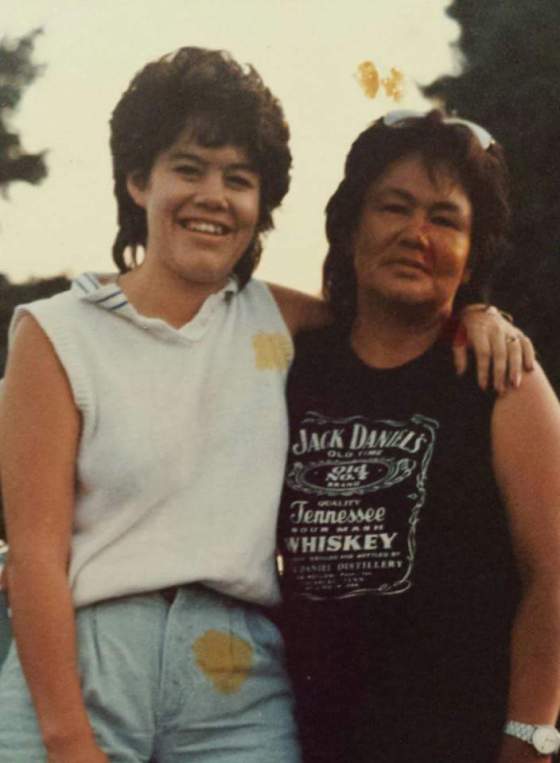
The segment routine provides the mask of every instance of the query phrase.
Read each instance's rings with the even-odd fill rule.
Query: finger
[[[468,363],[467,338],[467,333],[464,325],[456,322],[452,329],[452,348],[455,368],[458,375],[462,375],[465,371]]]
[[[506,388],[506,380],[508,364],[508,356],[509,350],[507,340],[503,333],[499,332],[493,332],[490,338],[490,342],[492,354],[493,380],[493,386],[498,394],[503,394]]]
[[[521,347],[523,362],[523,367],[525,371],[531,371],[534,369],[536,361],[536,353],[532,341],[524,334],[520,333],[519,338],[519,343]]]
[[[479,387],[484,390],[488,388],[489,371],[491,358],[490,343],[487,335],[477,335],[471,338],[472,346],[475,355],[477,372],[477,376]]]
[[[522,374],[523,356],[521,344],[519,336],[516,336],[514,340],[510,341],[506,340],[507,362],[507,373],[509,385],[515,388],[520,386]]]
[[[465,344],[459,344],[453,343],[452,348],[454,363],[457,375],[462,375],[466,371],[467,365],[467,348]]]

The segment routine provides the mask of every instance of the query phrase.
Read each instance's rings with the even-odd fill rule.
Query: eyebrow
[[[416,197],[411,193],[399,187],[387,187],[378,191],[379,195],[382,196],[386,194],[390,194],[398,196],[408,203],[413,204],[417,203]],[[460,207],[453,202],[447,201],[439,201],[432,205],[432,209],[451,212],[459,214],[463,213]]]
[[[201,166],[206,166],[211,163],[211,162],[196,154],[179,150],[170,154],[170,158],[172,161],[181,160],[187,160],[192,162]],[[224,165],[226,170],[233,171],[243,171],[258,175],[256,168],[251,164],[247,162],[236,162]]]

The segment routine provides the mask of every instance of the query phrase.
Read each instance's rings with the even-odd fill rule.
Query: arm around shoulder
[[[287,287],[269,283],[268,285],[274,297],[291,334],[295,336],[298,332],[323,327],[333,320],[325,302],[321,299]]]

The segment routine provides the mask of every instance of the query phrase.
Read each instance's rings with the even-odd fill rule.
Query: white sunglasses
[[[496,142],[492,135],[484,128],[476,123],[456,117],[449,117],[445,116],[442,120],[444,124],[456,124],[468,128],[477,139],[481,146],[485,151]],[[388,127],[398,126],[409,120],[423,118],[429,113],[411,110],[395,110],[388,113],[382,117],[383,123]]]

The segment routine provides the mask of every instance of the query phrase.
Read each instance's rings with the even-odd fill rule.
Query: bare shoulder
[[[524,375],[523,383],[517,389],[510,389],[498,399],[495,406],[494,419],[499,422],[509,420],[510,425],[520,428],[545,423],[542,417],[552,417],[550,423],[555,425],[556,419],[560,419],[560,403],[541,366],[536,362],[534,369]]]
[[[31,348],[41,351],[41,347],[48,352],[50,345],[48,338],[36,319],[29,313],[23,313],[17,322],[12,334],[12,343],[10,357],[15,353],[20,353],[25,351],[26,349]]]
[[[45,412],[56,406],[62,406],[71,409],[75,408],[67,376],[49,339],[39,324],[31,314],[23,314],[17,323],[12,336],[5,377],[2,390],[2,398],[13,406],[23,406],[29,410]]]
[[[267,283],[276,301],[286,323],[293,336],[302,330],[319,328],[328,324],[332,320],[328,308],[322,299],[297,290],[275,284]]]
[[[534,461],[539,461],[543,466],[551,459],[560,459],[560,405],[557,397],[540,365],[535,364],[534,370],[525,374],[523,382],[518,388],[509,390],[496,401],[492,421],[492,434],[494,455],[498,457],[498,463],[510,463],[516,459],[516,466],[524,471]]]
[[[51,342],[35,318],[27,312],[20,317],[12,333],[11,342],[6,371],[6,384],[10,385],[10,380],[21,372],[25,367],[31,367],[37,370],[44,367],[52,367],[56,368],[59,364]]]

